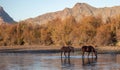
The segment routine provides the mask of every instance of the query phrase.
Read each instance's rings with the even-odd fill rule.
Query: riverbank
[[[107,53],[114,53],[116,54],[120,53],[120,47],[116,46],[106,46],[102,47],[98,47],[96,48],[99,54],[100,53],[102,54]]]
[[[31,46],[0,46],[0,53],[56,53],[60,52],[60,50],[61,46],[43,46],[37,45],[33,45]],[[102,45],[101,47],[97,47],[95,48],[98,52],[98,53],[102,54],[107,53],[120,53],[120,47],[116,46],[105,46],[103,47]],[[78,46],[73,47],[75,48],[75,51],[81,51],[80,47]]]
[[[0,46],[0,53],[52,53],[59,52],[59,49],[62,47],[56,46],[45,46],[35,45],[23,46],[17,45],[19,46]]]

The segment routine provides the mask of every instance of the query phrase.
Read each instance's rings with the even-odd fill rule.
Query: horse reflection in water
[[[71,63],[70,58],[63,58],[65,59],[61,59],[61,62],[64,66],[66,64],[70,65]]]
[[[83,58],[86,51],[88,54],[88,58],[91,52],[92,54],[92,58],[93,56],[93,52],[96,57],[97,60],[97,52],[93,46],[82,46],[82,56]]]
[[[71,62],[71,58],[62,58],[61,61],[61,65],[66,68],[67,67],[71,68],[71,70],[74,66],[75,65]]]
[[[70,53],[73,52],[74,54],[74,47],[70,46],[64,46],[60,49],[61,53],[61,57],[62,59],[62,55],[64,52],[64,56],[69,58],[70,57]],[[66,53],[68,53],[68,56],[66,56]]]
[[[85,66],[95,66],[97,61],[97,58],[85,58],[87,59],[83,58],[82,59],[82,65]]]

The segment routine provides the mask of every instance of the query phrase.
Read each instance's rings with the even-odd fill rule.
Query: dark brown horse
[[[60,49],[61,51],[61,57],[62,59],[62,55],[64,52],[64,56],[67,57],[66,54],[67,53],[68,53],[68,57],[70,57],[70,52],[74,52],[74,47],[70,46],[64,46]]]
[[[93,52],[97,59],[97,52],[93,46],[82,46],[82,57],[83,57],[85,52],[88,52],[88,58],[91,52],[92,54],[92,58],[93,56]]]

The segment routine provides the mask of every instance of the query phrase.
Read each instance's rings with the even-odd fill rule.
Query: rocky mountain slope
[[[0,5],[0,19],[4,21],[4,22],[11,23],[15,22],[4,10]]]
[[[89,5],[85,3],[78,3],[72,8],[65,8],[64,10],[50,13],[44,14],[39,16],[35,18],[31,18],[26,20],[26,21],[31,22],[37,24],[43,24],[49,22],[47,21],[51,21],[57,18],[60,18],[62,20],[70,16],[74,17],[77,22],[79,22],[82,18],[83,17],[88,16],[92,16],[90,15],[97,17],[97,16],[101,16],[104,22],[105,21],[110,17],[113,17],[117,15],[120,15],[120,6],[108,7],[100,8],[96,8]]]

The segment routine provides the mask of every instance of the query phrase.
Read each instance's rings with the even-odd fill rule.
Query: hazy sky
[[[106,7],[117,6],[119,5],[120,7],[120,0],[0,0],[0,6],[2,6],[7,13],[16,21],[18,21],[26,19],[31,17],[35,17],[49,12],[53,12],[57,11],[62,10],[66,7],[69,7],[70,8],[74,6],[77,2],[82,3],[87,3],[95,7]]]

